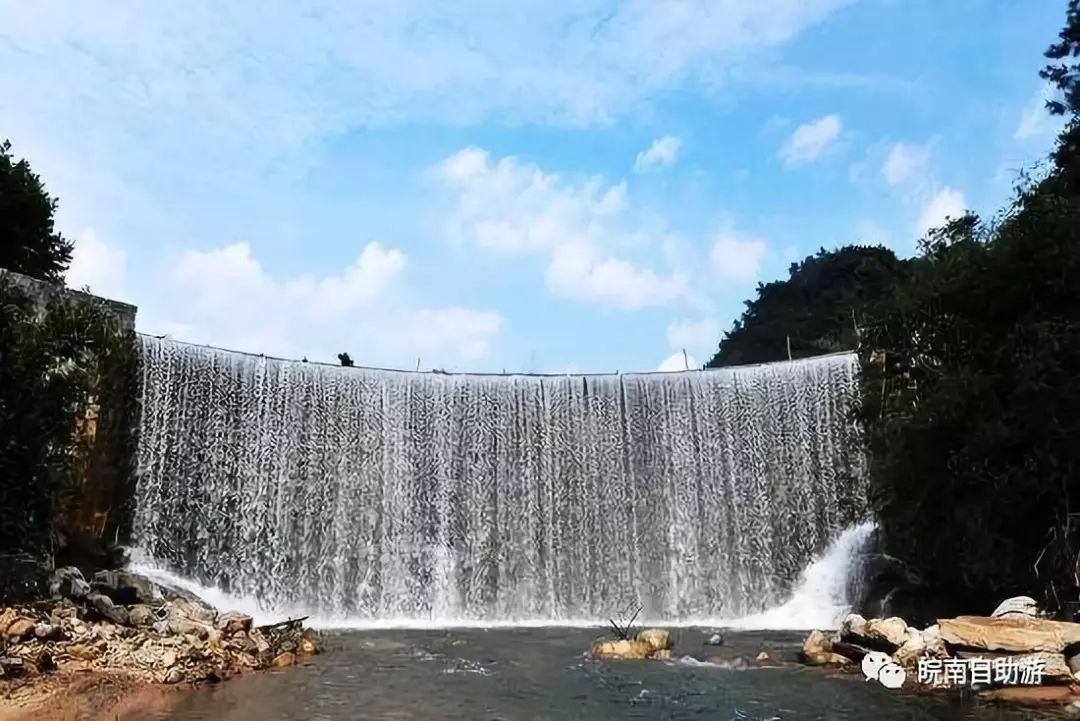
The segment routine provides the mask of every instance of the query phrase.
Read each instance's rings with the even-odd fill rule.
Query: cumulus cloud
[[[677,160],[681,150],[682,140],[674,136],[668,135],[655,140],[649,148],[639,153],[636,157],[634,168],[638,172],[644,172],[657,167],[671,167]]]
[[[401,250],[372,242],[365,245],[354,261],[337,272],[323,275],[304,274],[281,278],[269,274],[246,241],[206,250],[187,249],[155,275],[141,279],[151,288],[139,304],[138,327],[145,332],[170,334],[180,340],[285,357],[332,361],[340,351],[347,350],[362,364],[404,365],[419,355],[444,361],[476,361],[488,356],[503,326],[503,318],[495,311],[455,306],[427,307],[409,302],[404,296],[406,257]],[[127,300],[125,280],[124,251],[87,233],[77,240],[74,260],[68,274],[68,286],[89,285],[95,294]]]
[[[780,147],[778,154],[786,166],[795,167],[809,163],[815,160],[838,138],[842,128],[842,123],[839,115],[831,114],[799,126]]]
[[[113,244],[100,240],[93,229],[88,229],[74,239],[74,247],[71,263],[66,273],[66,285],[73,288],[80,289],[88,286],[91,292],[97,295],[118,300],[127,300],[128,296],[124,283],[126,260],[126,254],[123,249]]]
[[[689,370],[694,370],[700,367],[697,360],[693,357],[680,351],[672,354],[665,358],[656,369],[660,372],[675,372]]]
[[[714,274],[720,279],[733,282],[746,282],[756,280],[761,264],[767,250],[767,246],[764,240],[740,234],[729,229],[717,234],[711,246],[709,260]]]
[[[897,142],[891,147],[882,167],[882,172],[889,185],[896,186],[922,173],[925,169],[929,159],[929,147]]]
[[[967,208],[964,194],[950,187],[946,186],[936,192],[925,204],[919,216],[916,229],[919,237],[924,237],[930,229],[942,226],[947,220],[959,218],[963,216]]]
[[[721,337],[720,324],[715,318],[708,317],[695,320],[679,320],[673,321],[667,326],[666,336],[669,347],[673,350],[685,350],[694,354],[705,354],[714,351]]]
[[[618,255],[641,243],[663,250],[663,233],[654,239],[628,215],[625,181],[611,184],[596,176],[576,182],[509,156],[496,160],[481,149],[467,148],[443,160],[434,171],[456,198],[455,208],[444,226],[452,240],[504,255],[533,254],[546,259],[546,284],[554,294],[629,310],[672,303],[687,294],[688,280],[686,274],[673,270],[656,270]]]

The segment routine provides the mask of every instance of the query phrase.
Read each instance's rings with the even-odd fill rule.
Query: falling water
[[[142,336],[143,379],[135,531],[137,541],[153,562],[185,577],[276,607],[302,608],[330,618],[470,621],[602,620],[641,604],[643,618],[678,621],[745,616],[777,605],[789,597],[802,571],[841,531],[867,513],[863,461],[851,412],[856,390],[857,361],[849,355],[713,371],[583,376],[453,375],[346,368],[276,360]]]

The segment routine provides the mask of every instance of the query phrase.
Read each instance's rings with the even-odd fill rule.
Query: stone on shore
[[[1080,624],[1035,618],[1024,615],[1013,615],[1001,617],[960,616],[952,619],[940,619],[939,624],[941,636],[945,643],[953,646],[990,651],[1003,651],[1016,653],[1037,652],[1062,652],[1069,646],[1080,643]]]
[[[873,644],[886,645],[896,649],[903,645],[908,639],[908,627],[904,619],[897,617],[892,617],[884,619],[870,619],[866,625],[866,638]]]
[[[812,665],[825,666],[839,666],[851,664],[852,660],[845,656],[834,651],[834,641],[820,631],[815,630],[810,633],[804,644],[801,656],[804,662]]]
[[[49,585],[50,595],[54,598],[62,597],[77,600],[82,600],[90,593],[91,587],[78,568],[69,566],[56,569],[51,575]]]
[[[161,604],[165,599],[163,594],[156,584],[143,576],[127,571],[104,570],[95,573],[90,585],[92,589],[108,596],[116,603],[126,605],[136,604],[157,605]]]
[[[110,621],[119,625],[127,625],[129,621],[128,613],[125,607],[116,605],[110,597],[104,594],[96,592],[91,592],[86,598],[87,604],[98,614],[102,617]]]
[[[252,618],[245,614],[234,611],[222,613],[216,620],[216,628],[228,634],[240,632],[246,632],[250,630],[252,626]]]

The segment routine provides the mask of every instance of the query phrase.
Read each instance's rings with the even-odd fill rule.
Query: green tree
[[[756,298],[746,302],[746,311],[721,341],[717,352],[706,366],[713,367],[784,360],[789,358],[800,358],[857,348],[857,329],[864,307],[886,293],[904,270],[904,264],[887,248],[851,245],[832,251],[821,249],[818,253],[790,266],[788,279],[758,285]]]
[[[12,158],[10,141],[0,142],[0,267],[46,281],[61,282],[72,257],[72,244],[55,231],[53,218],[58,202],[47,193],[40,179],[25,161]]]
[[[1050,102],[1049,111],[1068,116],[1044,178],[1023,182],[1013,202],[990,224],[969,214],[930,234],[903,280],[873,308],[862,337],[863,393],[862,413],[871,449],[871,489],[887,551],[920,568],[928,586],[957,600],[970,612],[989,611],[1002,597],[1019,594],[1042,595],[1047,606],[1073,617],[1080,608],[1080,367],[1080,148],[1076,142],[1080,102],[1080,66],[1058,61],[1042,72],[1061,89],[1063,100]],[[1046,55],[1059,61],[1080,55],[1080,2],[1069,4],[1066,30]]]

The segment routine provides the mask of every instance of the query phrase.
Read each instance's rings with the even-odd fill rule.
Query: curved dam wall
[[[600,621],[642,606],[642,618],[680,621],[738,617],[782,603],[808,563],[848,526],[866,516],[866,484],[858,428],[850,416],[857,388],[857,361],[851,354],[752,367],[678,373],[577,376],[455,375],[360,369],[270,359],[141,336],[142,386],[134,535],[139,546],[154,562],[188,578],[279,607],[300,608],[330,618],[459,621]]]

